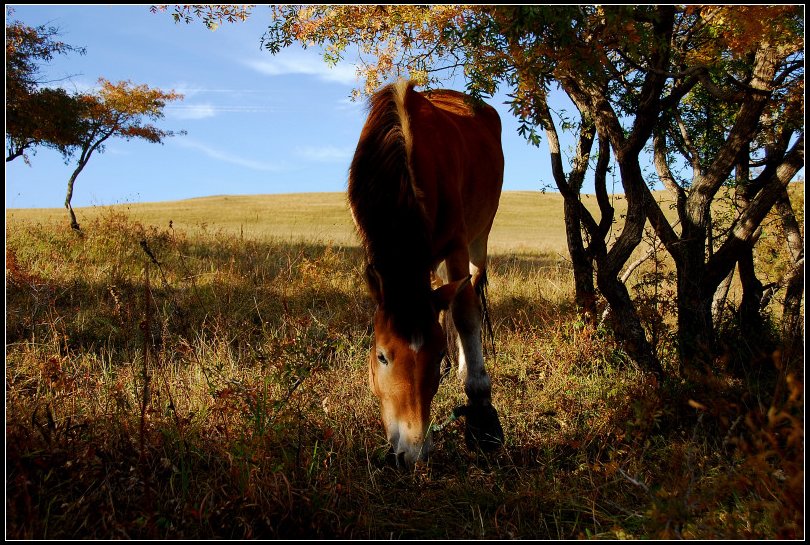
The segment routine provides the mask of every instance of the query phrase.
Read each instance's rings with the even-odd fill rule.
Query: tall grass
[[[657,388],[635,368],[608,332],[581,324],[572,305],[571,271],[559,252],[526,248],[494,253],[490,268],[490,302],[496,337],[496,359],[487,363],[506,438],[504,448],[489,456],[465,448],[463,421],[452,422],[435,437],[435,453],[428,464],[406,473],[391,464],[376,402],[366,383],[372,307],[362,282],[360,249],[346,241],[307,242],[227,230],[155,226],[109,209],[86,221],[80,238],[63,223],[11,221],[7,228],[6,267],[6,507],[7,537],[49,539],[112,538],[665,538],[803,538],[803,396],[799,379],[782,383],[766,403],[741,397],[739,381],[718,377],[710,384],[671,383]],[[443,382],[433,404],[434,419],[442,422],[463,399],[463,388],[453,376]]]

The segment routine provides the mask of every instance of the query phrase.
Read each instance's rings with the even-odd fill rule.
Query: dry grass
[[[217,196],[162,203],[139,203],[81,208],[75,209],[80,225],[111,213],[125,213],[131,218],[144,224],[167,228],[171,222],[172,228],[191,234],[217,232],[256,239],[276,238],[295,241],[322,242],[353,246],[358,243],[344,193],[318,193],[314,194]],[[516,252],[538,252],[567,254],[562,198],[556,194],[525,191],[510,191],[503,194],[490,241],[490,250],[495,253]],[[67,216],[64,209],[9,209],[6,220],[13,222],[63,222]],[[624,213],[626,206],[620,195],[614,198],[618,216]],[[595,198],[585,196],[586,205],[596,213]]]
[[[322,242],[304,241],[290,226],[292,239],[267,237],[274,227],[237,228],[237,222],[195,227],[176,210],[160,211],[159,227],[150,227],[133,205],[129,216],[106,209],[84,219],[85,236],[77,237],[65,223],[21,221],[23,213],[14,212],[7,227],[6,426],[6,535],[10,538],[65,539],[104,538],[665,538],[803,538],[803,401],[800,377],[779,382],[774,390],[757,390],[723,375],[656,388],[633,366],[607,332],[584,327],[574,314],[570,272],[555,238],[536,247],[528,236],[517,248],[494,244],[489,293],[497,340],[497,360],[488,364],[506,438],[504,448],[489,457],[466,449],[460,420],[448,425],[436,438],[436,453],[428,465],[406,474],[390,464],[376,402],[366,385],[371,307],[361,283],[361,251],[326,225]],[[464,397],[456,379],[443,382],[434,403],[434,418],[442,421]],[[504,230],[525,211],[499,217]],[[537,222],[538,233],[553,229]]]

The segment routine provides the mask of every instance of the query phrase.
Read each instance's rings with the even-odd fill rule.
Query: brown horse
[[[430,405],[440,383],[440,368],[448,344],[439,320],[440,312],[449,308],[458,334],[459,360],[458,372],[470,404],[463,411],[467,418],[467,442],[492,449],[502,443],[503,433],[491,400],[491,383],[484,366],[482,343],[483,288],[486,281],[487,240],[498,206],[502,186],[504,162],[500,139],[502,125],[495,109],[456,91],[445,90],[417,93],[412,84],[402,81],[385,87],[371,97],[368,118],[364,126],[349,172],[348,195],[353,216],[366,252],[366,280],[376,307],[374,322],[374,344],[369,359],[369,385],[380,400],[385,430],[399,462],[402,457],[407,464],[426,459],[430,450]],[[437,270],[445,283],[433,290]]]

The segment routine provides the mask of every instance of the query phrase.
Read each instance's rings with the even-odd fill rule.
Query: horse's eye
[[[444,350],[439,353],[439,360],[440,362],[443,361],[446,355],[446,350],[445,352]]]
[[[380,363],[387,366],[388,362],[386,358],[382,352],[378,352],[377,354],[377,358]]]

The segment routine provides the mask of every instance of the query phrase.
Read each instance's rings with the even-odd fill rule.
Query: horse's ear
[[[365,275],[367,284],[372,298],[377,305],[382,304],[382,282],[379,274],[373,264],[367,263],[365,270]]]
[[[468,275],[467,277],[444,285],[432,291],[432,293],[434,308],[439,311],[448,309],[452,301],[458,294],[458,293],[468,285],[472,277]]]

